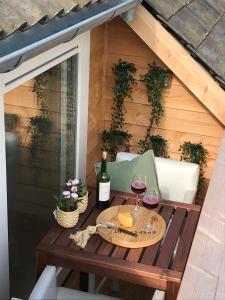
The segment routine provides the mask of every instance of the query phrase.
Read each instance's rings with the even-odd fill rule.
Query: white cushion
[[[191,163],[162,158],[157,157],[156,160],[155,158],[159,185],[162,198],[172,200],[189,203],[193,203],[194,201],[197,190],[199,177],[199,165]]]
[[[122,152],[118,152],[116,156],[116,160],[117,162],[127,160],[129,161],[139,156],[139,154],[134,153]]]
[[[156,165],[158,180],[161,196],[163,199],[172,200],[189,203],[193,203],[194,201],[197,190],[199,177],[199,165],[191,163],[169,159],[157,157],[155,157],[155,161]],[[116,161],[131,160],[139,155],[138,154],[132,153],[122,152],[117,153]]]
[[[165,300],[165,292],[160,290],[155,290],[154,294],[152,298],[152,300]]]

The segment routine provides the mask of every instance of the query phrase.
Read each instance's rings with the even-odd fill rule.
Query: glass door
[[[6,146],[7,178],[8,210],[9,252],[10,284],[10,295],[19,298],[27,298],[36,280],[35,267],[35,248],[37,244],[53,222],[53,211],[56,205],[53,196],[59,194],[67,179],[75,176],[76,163],[77,135],[77,55],[61,63],[10,91],[4,97]]]

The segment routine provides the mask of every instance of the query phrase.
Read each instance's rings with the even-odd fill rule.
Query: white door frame
[[[86,165],[87,143],[88,111],[89,76],[90,37],[90,32],[85,32],[69,42],[60,45],[23,63],[23,64],[14,70],[4,74],[0,74],[0,159],[1,164],[0,171],[0,253],[0,299],[9,299],[9,268],[8,245],[8,226],[7,193],[6,170],[5,141],[4,110],[4,94],[26,81],[32,78],[58,64],[70,57],[78,54],[78,66],[77,99],[77,126],[76,139],[77,143],[76,148],[76,166],[75,173],[77,177],[86,180]]]

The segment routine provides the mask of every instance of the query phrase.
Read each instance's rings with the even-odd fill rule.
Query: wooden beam
[[[203,105],[207,107],[216,118],[225,126],[225,92],[211,76],[189,53],[161,24],[158,20],[156,20],[141,4],[136,8],[136,12],[134,20],[128,24],[136,33],[168,67],[188,88],[200,101]]]
[[[225,134],[216,163],[205,200],[201,213],[199,221],[192,246],[184,274],[178,296],[177,300],[188,299],[197,300],[201,299],[208,300],[214,300],[224,299],[225,291],[225,211]]]

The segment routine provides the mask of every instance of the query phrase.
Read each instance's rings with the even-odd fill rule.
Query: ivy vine
[[[52,124],[51,115],[49,108],[46,102],[47,96],[46,85],[48,84],[49,76],[52,75],[53,70],[51,69],[39,75],[34,78],[33,87],[32,91],[36,94],[36,102],[40,110],[40,114],[29,118],[28,123],[27,131],[31,136],[29,145],[31,158],[34,165],[38,163],[40,158],[41,150],[42,145],[47,141],[47,138],[50,133],[52,128]]]
[[[200,173],[198,187],[197,198],[199,198],[199,194],[203,186],[205,180],[204,176],[205,170],[206,165],[207,167],[207,162],[208,152],[201,143],[192,143],[190,141],[186,142],[185,142],[181,145],[180,146],[179,150],[181,153],[181,161],[184,161],[198,164],[200,168]]]
[[[112,90],[114,94],[112,110],[112,119],[111,130],[122,130],[124,123],[124,118],[126,111],[124,103],[124,100],[127,98],[132,100],[132,93],[133,87],[137,82],[133,75],[136,71],[136,67],[133,63],[129,63],[120,59],[119,60],[117,64],[116,64],[112,67],[112,71],[115,77],[116,77],[115,81],[115,85],[112,89]]]
[[[144,140],[140,140],[138,144],[139,144],[142,153],[152,148],[156,156],[168,157],[167,145],[167,141],[162,136],[156,135],[157,136],[152,135],[152,129],[154,125],[158,127],[161,119],[163,117],[164,111],[162,104],[163,93],[164,89],[168,86],[168,84],[171,79],[172,74],[170,70],[162,68],[153,64],[148,64],[149,70],[145,75],[142,75],[140,80],[143,82],[146,88],[148,101],[151,105],[151,113],[149,119],[149,125],[146,131]]]
[[[114,160],[117,152],[121,147],[125,147],[125,151],[129,151],[129,142],[131,135],[127,131],[123,131],[124,122],[125,118],[126,110],[124,102],[126,98],[132,100],[132,95],[133,87],[136,85],[137,81],[134,77],[135,71],[136,73],[136,68],[134,64],[119,59],[117,64],[112,67],[112,71],[115,77],[115,85],[112,89],[113,93],[114,93],[112,111],[112,121],[111,126],[109,130],[104,130],[101,137],[103,142],[103,148],[107,150],[111,155],[111,159]]]
[[[148,72],[144,75],[141,76],[141,80],[145,85],[147,91],[147,95],[148,101],[151,104],[152,108],[151,114],[149,120],[149,124],[148,131],[150,132],[152,127],[154,124],[158,127],[160,120],[164,113],[164,110],[162,104],[162,100],[163,92],[166,86],[167,86],[171,76],[171,71],[167,69],[162,68],[153,64],[148,64],[149,68]]]

